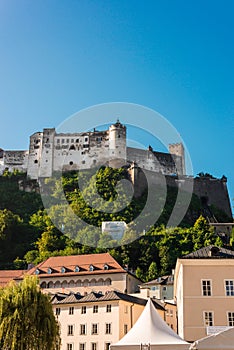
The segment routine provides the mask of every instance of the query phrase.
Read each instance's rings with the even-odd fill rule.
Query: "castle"
[[[7,169],[12,172],[15,170],[26,172],[29,179],[36,180],[43,178],[51,177],[54,172],[90,169],[104,165],[114,167],[127,166],[129,172],[130,178],[134,186],[135,195],[140,196],[147,184],[143,173],[147,173],[147,177],[148,185],[159,184],[163,176],[169,186],[176,187],[183,186],[186,190],[186,184],[189,185],[192,181],[193,193],[199,197],[208,217],[213,215],[209,213],[212,205],[222,210],[230,218],[232,218],[232,214],[227,187],[227,180],[225,176],[220,179],[213,178],[212,176],[198,177],[186,176],[185,163],[184,148],[182,143],[172,144],[169,145],[169,153],[154,151],[150,145],[146,150],[127,146],[126,127],[118,121],[114,124],[110,125],[108,129],[101,131],[95,130],[87,132],[71,133],[57,133],[55,128],[46,128],[41,132],[37,132],[30,136],[30,143],[29,150],[18,151],[4,150],[0,149],[0,175]]]
[[[185,175],[184,150],[182,143],[169,145],[169,153],[157,152],[153,151],[151,146],[146,150],[127,147],[126,142],[126,127],[118,121],[106,130],[102,131],[95,130],[91,132],[69,133],[56,133],[55,128],[46,128],[41,132],[37,132],[31,135],[29,150],[23,151],[0,151],[0,174],[7,168],[10,171],[18,170],[26,172],[30,179],[37,179],[47,177],[51,177],[54,171],[66,171],[88,169],[102,165],[108,165],[116,167],[123,165],[130,165],[133,161],[141,168],[165,175]]]

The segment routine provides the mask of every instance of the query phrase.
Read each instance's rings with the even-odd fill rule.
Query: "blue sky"
[[[184,140],[191,156],[195,175],[201,171],[210,173],[216,177],[227,176],[230,198],[234,197],[233,157],[234,113],[234,4],[233,0],[217,1],[158,0],[151,1],[115,0],[111,1],[97,0],[72,1],[56,0],[33,1],[29,0],[0,0],[0,147],[4,149],[28,149],[29,135],[46,127],[55,127],[68,117],[81,109],[97,104],[116,101],[135,103],[154,109],[167,118],[179,132]]]

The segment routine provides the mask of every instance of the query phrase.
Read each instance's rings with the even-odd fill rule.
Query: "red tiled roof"
[[[8,283],[16,278],[18,278],[24,274],[25,270],[0,270],[0,287],[3,287],[7,285]]]
[[[65,275],[70,276],[75,275],[100,274],[122,272],[126,272],[109,253],[104,253],[100,254],[89,254],[81,255],[63,256],[51,257],[29,270],[27,274],[33,275],[37,269],[40,271],[39,276],[44,277],[59,276],[63,276]],[[93,265],[94,269],[93,272],[89,270],[90,265]],[[60,272],[62,267],[64,267],[66,271],[65,273]],[[51,274],[48,274],[48,268],[51,268],[52,272]],[[79,267],[79,272],[75,272],[75,267]],[[108,265],[108,270],[104,269],[104,265]]]

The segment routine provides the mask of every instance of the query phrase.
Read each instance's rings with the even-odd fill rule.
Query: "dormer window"
[[[89,271],[94,271],[94,266],[92,265],[89,266]]]
[[[109,268],[108,264],[104,264],[104,270],[108,270]]]
[[[52,269],[50,267],[47,269],[47,273],[50,274],[52,273]]]
[[[79,272],[80,270],[79,266],[75,266],[74,272]]]
[[[64,267],[61,268],[61,273],[65,273],[66,272],[66,268]]]
[[[40,274],[40,270],[38,268],[35,270],[35,274],[38,275]]]

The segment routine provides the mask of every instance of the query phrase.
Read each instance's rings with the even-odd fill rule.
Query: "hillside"
[[[101,221],[123,220],[127,223],[131,222],[143,209],[147,198],[147,192],[138,198],[133,197],[129,205],[114,213],[99,212],[95,207],[95,200],[99,200],[94,196],[96,185],[99,194],[106,203],[115,202],[117,193],[116,186],[118,181],[127,177],[125,169],[114,170],[110,168],[102,168],[89,182],[82,193],[78,186],[78,176],[85,182],[88,174],[84,171],[79,174],[77,172],[64,174],[62,180],[62,193],[60,186],[60,180],[55,178],[46,180],[43,187],[49,194],[51,209],[51,216],[59,217],[61,224],[69,228],[72,224],[66,209],[68,205],[64,206],[64,200],[60,200],[60,196],[64,193],[71,208],[82,220],[96,227],[91,231],[82,227],[76,229],[75,234],[66,236],[56,228],[43,208],[41,197],[39,193],[19,190],[19,182],[28,188],[37,188],[34,184],[27,181],[25,174],[13,173],[6,173],[0,177],[0,268],[25,268],[28,263],[38,263],[49,256],[60,254],[64,255],[97,252],[109,250],[120,263],[129,267],[145,280],[170,271],[173,267],[177,257],[189,252],[202,246],[214,243],[222,245],[220,238],[216,237],[204,218],[200,217],[203,211],[202,204],[198,197],[193,195],[188,211],[179,227],[171,228],[165,228],[176,200],[177,190],[168,186],[165,206],[155,225],[143,236],[133,241],[135,237],[139,237],[132,226],[126,231],[119,247],[110,235],[100,232]],[[124,192],[120,185],[118,189],[120,203],[124,202]],[[155,188],[159,201],[164,199],[160,197],[160,188]],[[222,221],[224,214],[218,209],[215,217],[219,214]],[[83,197],[84,193],[88,200],[93,206],[87,205]],[[125,244],[132,240],[132,244]],[[89,247],[94,245],[93,241],[97,247]],[[113,247],[108,249],[104,247]]]

